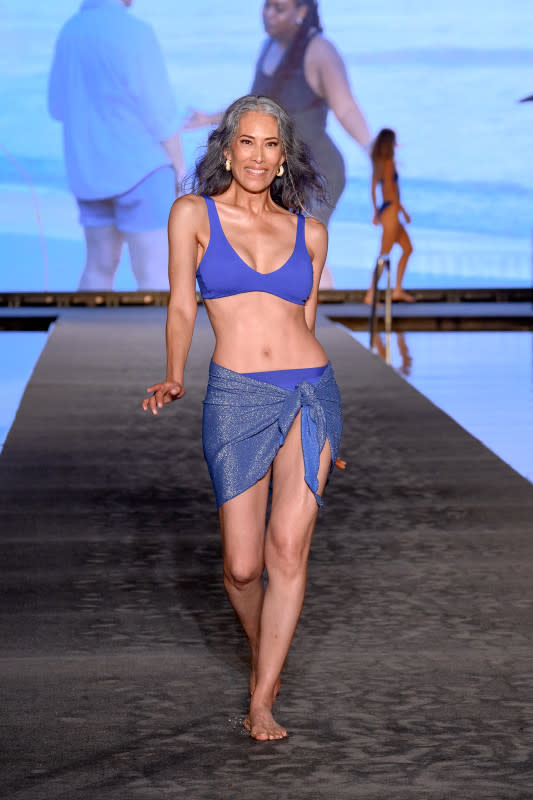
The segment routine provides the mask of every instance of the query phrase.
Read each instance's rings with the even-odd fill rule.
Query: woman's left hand
[[[408,224],[411,222],[411,218],[409,214],[402,208],[403,215],[406,223]]]

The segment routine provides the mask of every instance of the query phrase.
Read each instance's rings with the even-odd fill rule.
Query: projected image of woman
[[[298,133],[309,146],[320,172],[326,180],[329,204],[316,200],[311,209],[313,215],[327,225],[346,184],[344,161],[340,152],[326,132],[327,113],[330,108],[347,133],[363,148],[369,148],[371,136],[367,123],[351,91],[344,62],[332,43],[322,36],[317,2],[313,0],[266,0],[263,7],[263,21],[268,37],[259,55],[251,93],[272,97],[291,115]],[[186,128],[217,123],[221,115],[196,112],[189,118]],[[331,285],[331,276],[324,274],[322,286]]]
[[[400,219],[401,214],[406,224],[410,223],[410,217],[400,201],[399,178],[394,159],[396,144],[396,134],[392,129],[384,128],[378,134],[372,147],[371,156],[373,168],[371,191],[373,207],[373,224],[382,226],[380,253],[376,267],[380,276],[385,266],[389,264],[390,252],[394,244],[398,244],[402,251],[397,267],[395,286],[392,292],[392,301],[414,302],[415,298],[403,289],[402,284],[409,258],[414,250],[409,236]],[[373,298],[373,290],[372,285],[365,294],[364,302],[371,305]],[[382,202],[378,207],[376,196],[378,184],[381,188]]]
[[[209,137],[207,152],[197,165],[194,192],[175,201],[169,217],[169,260],[170,294],[167,321],[167,379],[150,387],[142,407],[154,413],[185,394],[184,373],[197,311],[195,284],[197,278],[216,340],[203,412],[203,447],[216,497],[222,536],[225,589],[247,635],[251,653],[250,706],[244,725],[255,740],[284,739],[287,730],[273,719],[272,709],[280,684],[280,676],[301,612],[305,590],[308,553],[327,478],[336,459],[342,427],[339,391],[326,354],[314,333],[319,282],[327,252],[327,231],[321,222],[298,213],[313,196],[321,198],[322,184],[310,161],[308,150],[295,133],[291,119],[279,105],[268,98],[247,96],[233,102]],[[267,503],[272,482],[271,511],[266,525]],[[265,588],[264,569],[269,577]]]

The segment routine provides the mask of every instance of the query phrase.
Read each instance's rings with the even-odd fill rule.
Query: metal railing
[[[379,280],[384,269],[386,270],[387,276],[387,282],[385,294],[385,360],[387,364],[391,364],[391,338],[392,316],[391,281],[390,259],[380,257],[377,261],[373,274],[372,285],[372,302],[371,313],[369,321],[370,349],[376,352],[377,322],[378,294]]]

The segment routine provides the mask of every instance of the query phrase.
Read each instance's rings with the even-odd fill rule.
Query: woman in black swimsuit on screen
[[[346,183],[344,161],[340,152],[326,132],[327,113],[330,109],[347,132],[365,150],[371,145],[371,135],[365,119],[351,91],[344,62],[332,43],[323,37],[318,11],[318,3],[313,0],[266,0],[263,7],[263,21],[268,37],[260,53],[251,90],[253,94],[267,96],[275,100],[289,113],[294,122],[297,132],[310,148],[319,172],[325,178],[329,202],[315,202],[309,210],[310,214],[327,226]],[[190,128],[219,123],[221,113],[209,114],[196,111],[189,118],[186,127]],[[332,285],[331,276],[326,267],[320,287],[327,288]]]

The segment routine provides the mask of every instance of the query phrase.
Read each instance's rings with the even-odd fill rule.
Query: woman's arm
[[[223,117],[223,111],[209,113],[198,110],[192,110],[184,121],[182,128],[184,130],[191,130],[210,125],[218,125],[221,121]]]
[[[305,243],[313,265],[313,286],[309,297],[304,308],[306,323],[310,331],[314,334],[315,330],[316,313],[318,298],[318,291],[323,268],[326,260],[328,244],[328,233],[326,227],[320,222],[314,218],[307,218],[305,222]]]
[[[351,89],[343,60],[331,42],[316,35],[311,41],[306,52],[304,66],[306,79],[313,90],[320,96],[324,98],[342,126],[362,148],[367,149],[372,139],[366,120],[355,99]]]
[[[400,199],[397,181],[395,181],[396,194],[398,199],[398,212],[403,214],[404,220],[407,224],[411,222],[410,216],[400,201]]]
[[[143,408],[155,414],[166,404],[180,398],[185,394],[184,381],[184,371],[191,343],[197,310],[195,286],[198,251],[198,233],[200,214],[199,198],[193,195],[187,195],[175,201],[171,209],[168,225],[169,251],[169,270],[170,292],[166,325],[166,376],[165,381],[153,385],[146,390],[153,393],[151,397],[143,399]]]
[[[197,310],[195,286],[198,251],[198,235],[199,197],[188,195],[174,202],[170,213],[168,227],[169,249],[169,272],[170,292],[166,328],[167,364],[166,380],[183,383],[184,370],[190,347]]]
[[[399,212],[403,213],[404,220],[407,224],[411,222],[411,220],[410,216],[403,206],[403,205],[399,204]]]
[[[374,170],[372,176],[371,191],[371,195],[373,210],[373,224],[377,224],[378,216],[378,211],[376,197],[376,190],[377,180],[375,171]]]
[[[395,178],[395,166],[393,161],[391,158],[387,158],[384,162],[383,167],[383,196],[384,200],[391,202],[399,209],[400,204],[397,180]]]

